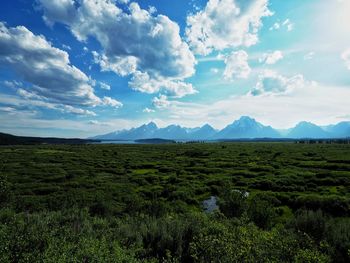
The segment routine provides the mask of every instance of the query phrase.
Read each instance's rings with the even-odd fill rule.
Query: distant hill
[[[308,138],[312,139],[335,138],[346,138],[350,137],[350,122],[342,122],[335,125],[331,125],[323,127],[317,125],[309,122],[301,122],[292,128],[284,130],[277,130],[270,126],[263,125],[254,119],[248,116],[242,116],[240,119],[236,120],[221,130],[216,130],[208,124],[195,128],[188,128],[173,124],[163,128],[159,128],[154,122],[142,125],[138,127],[127,130],[122,130],[96,136],[91,139],[106,140],[136,140],[157,138],[171,140],[223,140],[250,139],[264,139],[268,138],[273,139],[289,138],[293,139]]]
[[[52,138],[30,137],[16,136],[4,133],[0,133],[0,145],[24,145],[45,144],[83,144],[91,142],[95,142],[95,140],[78,139],[74,139]]]

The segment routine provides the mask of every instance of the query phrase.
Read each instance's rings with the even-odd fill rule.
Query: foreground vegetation
[[[329,145],[317,144],[307,145],[288,143],[216,143],[209,144],[133,145],[105,145],[7,146],[0,149],[0,262],[350,262],[350,145],[333,144]],[[219,208],[209,213],[203,211],[202,202],[212,196],[216,196]]]

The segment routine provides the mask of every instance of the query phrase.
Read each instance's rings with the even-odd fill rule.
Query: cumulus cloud
[[[103,48],[102,52],[93,52],[94,58],[103,71],[112,71],[121,76],[131,75],[137,80],[141,76],[147,76],[153,84],[160,82],[167,84],[160,87],[149,87],[149,83],[138,82],[132,87],[139,91],[158,92],[160,88],[167,89],[171,86],[170,91],[183,95],[184,89],[184,79],[194,74],[195,59],[187,44],[181,39],[179,26],[165,15],[154,15],[152,10],[148,11],[140,8],[138,4],[133,2],[127,5],[128,10],[119,8],[114,0],[54,0],[38,0],[44,12],[44,20],[50,23],[59,22],[67,25],[78,40],[84,41],[91,36],[97,39]],[[57,12],[53,6],[60,1],[62,5]],[[187,89],[191,94],[193,90]],[[177,91],[176,85],[180,86]]]
[[[122,4],[126,4],[129,3],[129,0],[117,0],[118,2]]]
[[[121,76],[126,76],[134,73],[137,71],[138,59],[134,56],[122,56],[108,57],[104,54],[99,54],[98,52],[94,51],[92,52],[94,59],[95,63],[99,64],[101,68],[102,71],[112,71],[117,74]]]
[[[130,82],[129,81],[129,86],[133,89],[138,91],[151,94],[161,91],[167,93],[167,95],[179,98],[189,94],[193,94],[197,93],[192,84],[177,80],[172,80],[165,78],[160,77],[157,79],[152,78],[148,73],[144,73],[139,71],[136,71],[133,76]]]
[[[73,20],[75,11],[74,6],[74,0],[49,0],[51,1],[47,1],[45,8],[48,15],[44,14],[43,18],[46,23],[50,26],[53,26],[55,20],[56,21],[61,21],[63,20],[68,22]]]
[[[160,96],[158,97],[153,98],[152,103],[153,101],[153,105],[157,108],[161,109],[168,108],[171,104],[166,95],[160,94],[162,95],[158,95]]]
[[[264,53],[262,56],[259,60],[262,64],[263,63],[270,65],[277,63],[279,60],[283,59],[283,53],[281,51],[277,50],[276,51],[268,53]]]
[[[261,18],[272,15],[268,8],[268,0],[250,0],[246,1],[238,0],[209,0],[205,8],[198,12],[187,17],[187,23],[186,34],[188,42],[196,54],[206,55],[210,53],[214,50],[222,50],[227,48],[240,47],[240,46],[247,47],[254,45],[258,42],[258,31],[262,25]]]
[[[250,92],[251,95],[256,96],[264,94],[279,94],[292,92],[296,89],[301,89],[317,85],[316,83],[307,81],[304,79],[303,75],[299,74],[289,78],[278,74],[277,72],[269,70],[265,70],[262,74],[259,75],[259,78],[255,88]]]
[[[350,48],[346,50],[341,54],[341,57],[344,61],[347,68],[350,70]]]
[[[94,106],[101,103],[100,99],[95,95],[89,79],[82,71],[70,64],[69,56],[66,52],[54,47],[41,35],[35,35],[25,27],[21,26],[9,28],[4,23],[0,23],[0,62],[14,70],[23,80],[32,84],[32,92],[39,96],[43,96],[53,101],[71,105],[87,105]]]
[[[241,50],[236,52],[232,52],[229,56],[226,57],[224,61],[226,65],[223,75],[225,79],[241,78],[244,79],[248,78],[249,75],[251,71],[251,69],[248,63],[248,55],[245,51]]]

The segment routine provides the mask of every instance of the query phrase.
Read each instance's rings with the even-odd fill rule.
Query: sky
[[[0,4],[0,132],[33,136],[86,137],[138,126],[154,120],[160,128],[174,123],[187,127],[197,127],[208,123],[219,130],[242,116],[249,116],[264,124],[280,129],[293,128],[299,121],[309,121],[319,125],[333,124],[350,119],[350,0],[179,0],[175,1],[167,0],[4,0]]]

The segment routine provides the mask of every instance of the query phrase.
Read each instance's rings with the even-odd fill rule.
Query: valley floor
[[[277,143],[237,143],[137,145],[76,145],[10,146],[0,147],[0,262],[350,262],[350,144],[305,144]],[[203,201],[215,196],[218,208],[209,213],[204,211]]]

